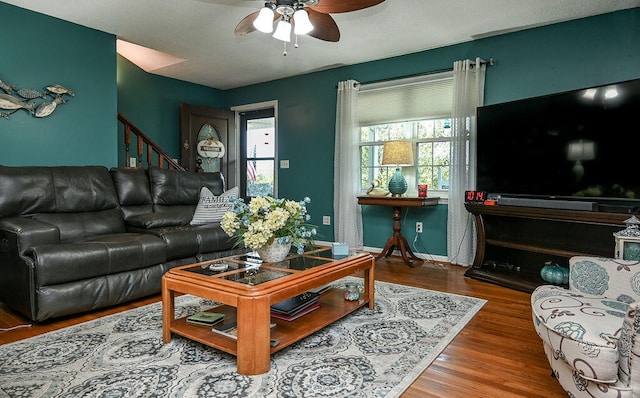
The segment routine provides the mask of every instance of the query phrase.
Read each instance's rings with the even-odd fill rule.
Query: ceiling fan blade
[[[252,32],[256,30],[253,24],[253,22],[257,17],[260,11],[258,11],[248,15],[239,22],[235,29],[235,34],[239,36],[245,35]]]
[[[306,8],[310,21],[314,27],[314,29],[306,35],[322,40],[332,42],[338,42],[340,38],[340,31],[334,19],[329,14],[318,12],[308,8]]]
[[[305,8],[309,9],[310,8],[321,13],[341,13],[354,11],[374,6],[383,2],[385,0],[319,0],[318,5],[310,5]]]

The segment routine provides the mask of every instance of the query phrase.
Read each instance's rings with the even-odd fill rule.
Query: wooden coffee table
[[[165,343],[170,343],[172,332],[237,356],[238,374],[255,375],[265,373],[270,370],[270,355],[298,341],[367,304],[374,309],[374,270],[375,260],[371,254],[363,252],[351,253],[347,256],[332,256],[330,247],[319,247],[302,255],[290,254],[285,261],[278,263],[263,263],[258,269],[248,266],[246,255],[234,256],[201,263],[187,265],[171,269],[162,277],[163,339]],[[332,288],[322,294],[320,299],[321,307],[293,321],[279,320],[270,316],[271,305],[358,272],[364,270],[364,292],[358,301],[345,301],[342,288]],[[237,340],[212,331],[210,327],[195,325],[186,322],[186,318],[175,319],[175,294],[189,294],[224,304],[210,311],[225,313],[224,323],[237,322]],[[212,270],[209,265],[224,263],[229,267],[224,271]],[[271,338],[279,340],[279,344],[273,348],[270,344]],[[270,322],[276,322],[276,327],[270,327]]]

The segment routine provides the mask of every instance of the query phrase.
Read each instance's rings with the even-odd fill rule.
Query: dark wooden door
[[[235,134],[235,115],[233,111],[189,104],[181,104],[180,113],[181,165],[190,171],[221,171],[225,179],[227,189],[237,185],[235,170],[236,166],[237,152]],[[213,141],[219,140],[224,147],[207,146],[207,138]],[[220,158],[215,158],[215,151],[224,151],[224,155]],[[198,146],[200,143],[200,151]]]

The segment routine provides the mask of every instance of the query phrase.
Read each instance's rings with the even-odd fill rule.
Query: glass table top
[[[273,263],[263,263],[255,251],[246,254],[222,259],[209,261],[184,268],[185,271],[218,278],[253,286],[288,276],[297,271],[303,271],[324,265],[339,260],[358,255],[358,252],[352,252],[348,255],[333,255],[330,247],[307,248],[302,255],[296,253],[294,248],[284,261]]]

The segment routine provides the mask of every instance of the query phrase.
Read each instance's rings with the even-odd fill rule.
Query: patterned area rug
[[[0,397],[66,397],[148,397],[285,398],[320,397],[343,398],[398,397],[444,349],[484,304],[485,300],[437,292],[376,281],[375,311],[365,307],[303,340],[272,355],[270,372],[259,376],[243,376],[236,373],[236,357],[174,335],[171,344],[163,344],[161,329],[161,303],[156,303],[10,344],[0,346]],[[184,316],[212,307],[215,303],[191,296],[180,296],[176,302],[176,312]],[[361,279],[351,277],[335,282],[341,288],[348,279],[361,283]]]

